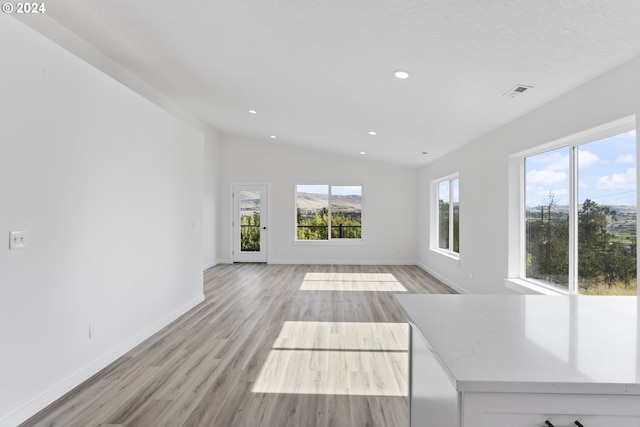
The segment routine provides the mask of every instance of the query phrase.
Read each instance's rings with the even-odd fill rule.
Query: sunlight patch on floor
[[[319,394],[344,395],[397,396],[407,396],[408,354],[392,352],[364,352],[272,350],[265,363],[262,371],[252,390],[256,393]]]
[[[340,273],[334,272],[330,273],[316,272],[310,272],[305,274],[300,290],[324,291],[367,291],[400,292],[406,292],[405,287],[390,273]]]
[[[357,350],[408,351],[408,335],[409,331],[407,323],[344,322],[321,322],[299,321],[286,321],[283,326],[273,346],[274,349],[312,349],[335,350]]]
[[[408,325],[404,323],[330,322],[285,322],[285,323],[270,352],[254,385],[252,392],[259,393],[325,394],[340,395],[408,396]]]

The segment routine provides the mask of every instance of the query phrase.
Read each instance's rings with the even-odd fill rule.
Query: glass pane
[[[554,150],[525,158],[525,222],[526,256],[526,277],[543,281],[568,288],[569,236],[569,147]]]
[[[636,230],[637,211],[636,206],[636,148],[635,131],[578,146],[578,171],[579,177],[578,204],[578,281],[579,293],[598,295],[637,295]]]
[[[459,246],[459,179],[454,179],[456,180],[452,180],[453,190],[453,252],[460,253]]]
[[[331,186],[331,239],[361,239],[362,198],[362,186]]]
[[[328,203],[329,189],[328,185],[296,185],[297,228],[297,240],[328,240]]]
[[[240,218],[240,231],[241,235],[240,244],[240,250],[243,252],[260,252],[260,209],[261,197],[259,191],[253,191],[243,190],[239,192]]]
[[[442,181],[438,183],[438,197],[439,201],[438,214],[439,248],[445,249],[449,249],[449,204],[450,200],[449,181]]]

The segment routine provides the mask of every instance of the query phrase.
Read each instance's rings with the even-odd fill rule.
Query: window
[[[434,230],[436,234],[433,240],[432,248],[438,249],[455,256],[459,255],[459,180],[456,174],[450,177],[435,181],[432,187],[437,199],[435,206],[433,222],[438,223]]]
[[[559,148],[525,157],[524,162],[525,183],[524,194],[524,277],[544,284],[562,288],[570,293],[602,295],[637,295],[636,228],[637,213],[636,200],[636,130],[622,131],[618,128],[608,134],[582,137]]]
[[[362,186],[324,185],[296,185],[296,209],[297,213],[296,230],[296,240],[308,241],[346,239],[362,239]]]

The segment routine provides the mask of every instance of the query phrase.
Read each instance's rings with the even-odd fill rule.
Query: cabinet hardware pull
[[[546,420],[545,423],[547,427],[556,427],[550,421]],[[574,423],[577,427],[584,427],[583,424],[576,420]]]

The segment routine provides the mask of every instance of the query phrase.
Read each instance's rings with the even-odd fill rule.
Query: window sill
[[[331,240],[294,240],[293,243],[294,245],[309,246],[352,246],[363,245],[365,244],[363,239],[333,239]]]
[[[505,287],[521,294],[557,295],[568,295],[568,292],[561,289],[545,285],[531,280],[513,278],[505,279]]]
[[[460,262],[460,257],[457,253],[440,249],[438,248],[430,248],[430,250],[434,253],[438,254],[451,260],[456,262]]]

